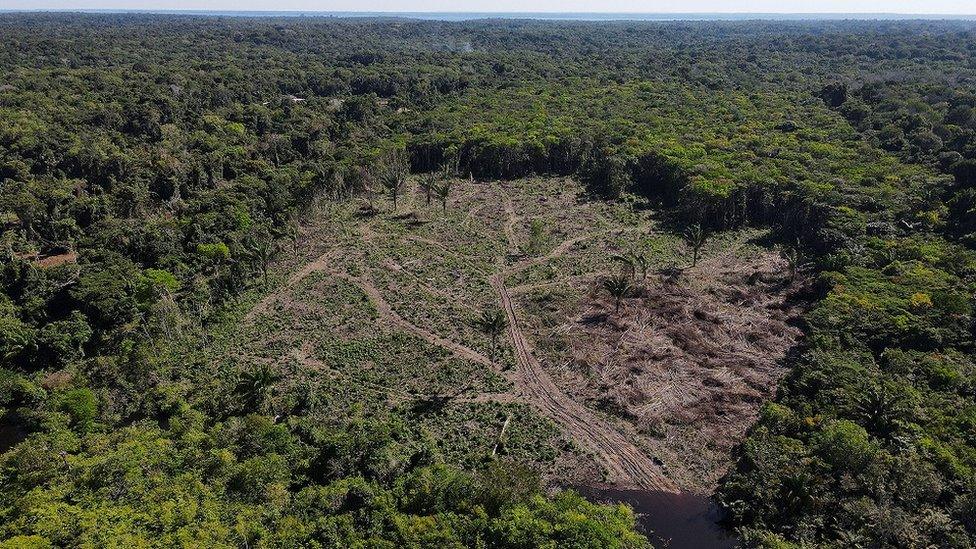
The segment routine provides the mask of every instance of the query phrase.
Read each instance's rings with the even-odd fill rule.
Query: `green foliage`
[[[85,353],[84,348],[90,341],[93,335],[93,331],[86,317],[78,311],[73,311],[63,320],[59,320],[48,323],[38,332],[36,342],[38,349],[38,358],[48,366],[66,366],[83,358]]]
[[[630,276],[625,275],[614,275],[603,280],[602,285],[604,289],[615,300],[615,312],[619,313],[621,302],[624,297],[628,296],[633,289]]]
[[[37,344],[35,342],[36,334],[35,330],[18,318],[8,313],[4,314],[0,312],[0,355],[6,361],[15,362],[22,353],[31,349]]]
[[[89,388],[79,388],[66,391],[58,395],[55,399],[55,404],[58,410],[68,415],[72,425],[82,431],[86,431],[90,429],[98,413],[98,401],[96,396]]]
[[[472,322],[476,328],[491,339],[490,359],[494,361],[498,338],[503,335],[508,325],[507,317],[504,312],[498,309],[482,311],[481,315]]]
[[[696,224],[688,228],[683,235],[687,246],[692,249],[692,267],[697,266],[698,257],[701,249],[704,245],[707,239],[707,235],[700,225]]]
[[[448,200],[450,197],[453,184],[452,179],[444,179],[432,189],[435,195],[441,203],[442,208],[442,212],[446,213],[447,209]]]
[[[395,149],[388,153],[382,162],[378,178],[380,183],[389,194],[393,205],[393,211],[396,212],[398,200],[405,184],[409,169],[406,158],[401,151]]]
[[[218,546],[369,546],[414,547],[437,543],[452,547],[490,546],[648,547],[646,540],[633,532],[634,516],[627,508],[596,506],[567,491],[550,500],[543,498],[536,478],[515,465],[496,463],[475,476],[444,465],[417,465],[391,479],[375,479],[354,462],[334,478],[305,482],[305,486],[289,497],[288,487],[299,478],[307,478],[346,454],[331,454],[327,447],[336,437],[363,449],[362,458],[389,463],[382,470],[409,454],[390,431],[316,430],[311,438],[259,415],[207,427],[185,409],[171,419],[171,424],[185,426],[167,431],[144,422],[110,433],[85,435],[68,455],[59,455],[50,444],[66,436],[55,431],[38,434],[0,459],[5,472],[2,483],[10,505],[0,512],[0,533],[8,547],[44,547],[48,544],[73,545],[169,547],[175,544]],[[375,453],[378,445],[395,451]]]
[[[529,252],[533,254],[539,253],[542,249],[544,245],[546,237],[545,229],[545,225],[543,221],[539,219],[533,219],[530,224],[529,248]]]
[[[814,450],[825,462],[836,470],[857,474],[871,459],[875,451],[866,431],[860,426],[850,421],[840,420],[826,425],[812,440]]]
[[[349,314],[313,319],[314,329],[269,339],[267,351],[279,357],[311,341],[311,354],[336,368],[281,388],[278,367],[240,368],[196,351],[205,341],[239,349],[215,334],[227,312],[275,282],[268,265],[286,235],[300,248],[293,221],[307,205],[369,191],[384,165],[395,167],[379,179],[396,207],[409,169],[442,172],[424,182],[427,201],[436,198],[456,234],[464,235],[448,208],[458,174],[484,179],[542,174],[575,175],[598,197],[639,196],[679,226],[701,227],[688,241],[696,264],[706,231],[752,224],[767,226],[788,251],[789,268],[818,271],[805,346],[795,354],[776,402],[764,408],[720,494],[748,540],[762,546],[970,547],[976,538],[973,278],[976,274],[975,101],[972,90],[973,25],[969,22],[707,22],[603,24],[481,21],[463,23],[5,13],[0,19],[0,392],[4,415],[28,436],[0,458],[0,533],[5,547],[86,546],[334,546],[643,547],[627,509],[591,505],[570,492],[545,499],[529,474],[516,468],[467,473],[437,464],[437,447],[414,423],[440,435],[455,422],[488,425],[514,410],[463,408],[453,417],[335,421],[371,380],[391,382],[367,364],[399,365],[400,381],[414,391],[469,378],[478,371],[452,362],[415,338],[363,332],[377,321],[361,294],[337,285],[309,293]],[[605,286],[618,307],[641,263],[631,257],[632,271]],[[472,468],[481,434],[469,435],[465,449],[440,448]],[[524,452],[553,452],[535,437],[525,435]],[[282,333],[273,315],[258,325],[268,333]],[[480,267],[474,259],[460,267],[469,281]],[[483,237],[471,250],[492,250],[497,242]],[[505,330],[492,318],[489,338]]]
[[[225,244],[221,242],[208,244],[201,243],[197,245],[196,249],[197,253],[211,261],[216,262],[222,262],[228,260],[231,255],[229,247]]]

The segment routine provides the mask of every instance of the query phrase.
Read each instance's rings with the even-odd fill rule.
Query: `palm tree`
[[[251,250],[254,258],[256,260],[261,271],[264,285],[268,286],[268,273],[270,264],[274,256],[278,251],[279,244],[269,237],[265,237],[257,242]]]
[[[441,167],[440,174],[441,179],[451,179],[457,177],[460,170],[459,165],[459,157],[455,154],[447,159]]]
[[[810,502],[812,498],[811,488],[812,478],[808,473],[801,471],[787,476],[783,478],[780,490],[780,496],[787,511],[792,512],[805,508]]]
[[[628,276],[621,274],[605,278],[602,284],[604,289],[615,299],[615,313],[619,313],[622,298],[626,297],[631,290],[632,286]]]
[[[451,179],[446,179],[434,188],[434,192],[440,201],[442,206],[442,211],[446,213],[447,202],[450,195],[452,184]]]
[[[490,360],[494,363],[498,339],[504,332],[507,326],[507,319],[504,313],[500,309],[484,310],[479,317],[473,323],[477,329],[489,337],[491,342],[490,351]]]
[[[636,282],[638,269],[640,270],[641,280],[646,280],[649,266],[649,262],[644,254],[630,253],[627,254],[616,254],[611,256],[611,260],[620,262],[622,266],[622,270],[628,274]]]
[[[397,211],[398,198],[405,182],[405,177],[404,177],[392,170],[382,175],[380,182],[390,195],[393,202],[393,212]]]
[[[884,386],[872,386],[860,394],[855,400],[855,411],[861,424],[872,434],[881,438],[890,440],[899,432],[913,415],[915,406],[911,400],[905,393],[901,393]]]
[[[390,193],[393,203],[393,211],[396,212],[399,195],[404,186],[409,169],[405,157],[399,151],[394,150],[387,157],[382,168],[379,179],[382,186]]]
[[[782,251],[781,255],[786,260],[789,273],[789,281],[793,282],[799,272],[803,270],[807,265],[803,260],[800,250],[796,247],[788,247]]]
[[[438,176],[437,172],[432,171],[424,175],[421,179],[421,186],[425,193],[426,205],[429,206],[431,202],[433,193],[437,184]]]
[[[632,261],[636,266],[640,268],[641,276],[641,280],[646,280],[649,266],[649,262],[646,256],[642,254],[635,254],[637,253],[631,255]]]
[[[687,245],[693,249],[693,262],[692,267],[696,266],[700,251],[707,239],[707,235],[700,225],[696,224],[687,229],[684,234],[684,239]]]
[[[270,388],[278,381],[279,377],[268,364],[263,364],[252,370],[244,373],[239,378],[236,392],[243,400],[247,409],[253,411],[260,411],[267,397]]]

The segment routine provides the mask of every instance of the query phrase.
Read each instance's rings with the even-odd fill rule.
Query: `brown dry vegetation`
[[[653,275],[644,281],[637,280],[631,297],[624,299],[619,313],[614,313],[614,303],[595,278],[578,282],[583,293],[574,306],[566,308],[564,322],[538,334],[558,340],[548,343],[553,352],[550,369],[570,396],[636,426],[650,451],[666,465],[669,475],[685,488],[709,491],[731,463],[730,451],[754,421],[761,403],[771,397],[785,370],[780,362],[801,334],[791,322],[800,312],[791,299],[798,284],[789,280],[785,261],[772,251],[750,246],[735,246],[676,276]]]
[[[424,205],[420,190],[409,184],[396,214],[381,200],[367,211],[350,204],[313,203],[293,249],[284,253],[271,274],[278,287],[244,315],[242,323],[213,351],[239,373],[267,363],[280,375],[270,396],[271,407],[315,394],[341,416],[362,409],[412,410],[412,420],[436,438],[448,457],[462,464],[494,450],[502,425],[509,424],[502,452],[539,466],[547,478],[559,481],[598,481],[667,491],[708,489],[727,466],[730,447],[740,437],[782,372],[777,363],[799,334],[786,323],[794,312],[785,304],[790,288],[784,277],[786,267],[773,251],[753,243],[759,231],[714,234],[702,251],[702,261],[676,280],[662,280],[656,273],[643,280],[641,292],[626,299],[619,315],[598,282],[620,265],[611,259],[616,254],[639,254],[647,258],[652,273],[686,261],[686,249],[679,235],[658,229],[653,212],[586,198],[579,183],[568,179],[529,179],[503,183],[458,182],[446,211]],[[487,339],[470,321],[483,310],[504,310],[509,328],[492,363]]]

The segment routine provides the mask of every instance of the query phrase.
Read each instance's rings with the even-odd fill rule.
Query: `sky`
[[[976,14],[976,0],[0,0],[0,10],[49,10],[94,9],[160,10],[275,11],[462,12],[564,12],[661,13],[881,13],[906,14]]]

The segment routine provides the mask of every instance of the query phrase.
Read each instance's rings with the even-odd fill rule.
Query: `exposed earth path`
[[[614,426],[568,396],[559,389],[536,358],[522,331],[508,290],[505,285],[505,277],[564,254],[577,244],[606,232],[597,231],[572,238],[562,242],[545,255],[523,261],[507,269],[503,269],[490,276],[490,283],[498,296],[508,321],[508,332],[514,347],[519,376],[517,388],[528,401],[553,420],[574,440],[593,453],[607,470],[610,482],[616,485],[678,493],[679,489],[647,455]],[[506,211],[510,217],[505,227],[510,250],[516,249],[513,228],[516,222],[514,209],[506,196]],[[648,228],[641,226],[633,229],[640,230]]]
[[[531,345],[524,335],[505,281],[506,277],[563,255],[581,242],[616,231],[629,232],[648,229],[647,224],[624,229],[611,229],[594,231],[565,240],[543,255],[525,259],[507,267],[504,256],[497,259],[498,271],[486,274],[508,320],[508,334],[512,341],[517,367],[503,372],[500,365],[471,348],[409,322],[395,311],[369,276],[368,269],[361,265],[360,274],[355,276],[334,268],[334,252],[328,252],[307,263],[289,276],[282,289],[267,296],[250,311],[244,319],[249,320],[269,307],[282,291],[293,286],[315,272],[326,272],[358,285],[376,308],[380,319],[431,344],[449,351],[457,357],[489,367],[502,374],[514,384],[516,397],[537,409],[556,423],[566,434],[591,453],[606,468],[609,482],[614,485],[678,493],[680,488],[663,472],[661,467],[622,430],[561,391],[533,354]],[[517,254],[516,230],[518,216],[510,198],[503,194],[505,212],[508,218],[504,226],[510,256]],[[479,401],[508,401],[513,395],[480,395],[464,400]],[[305,352],[299,351],[301,361],[313,367],[324,368],[324,364],[317,362]],[[371,229],[368,225],[360,228],[363,239],[369,240]],[[437,242],[441,252],[456,253]],[[414,241],[427,241],[415,236]]]
[[[576,441],[593,452],[607,469],[610,476],[609,480],[615,484],[678,493],[678,488],[644,452],[637,447],[613,426],[562,392],[549,377],[532,353],[531,349],[521,330],[510,296],[499,273],[491,277],[492,286],[498,293],[509,323],[509,333],[514,346],[522,385],[518,388],[528,400],[555,421]]]
[[[338,275],[360,285],[369,298],[376,307],[380,317],[401,329],[414,335],[432,344],[450,351],[457,356],[492,368],[498,367],[485,356],[470,348],[443,337],[411,323],[406,320],[393,310],[391,306],[385,300],[379,290],[367,276],[351,277],[344,275]]]

